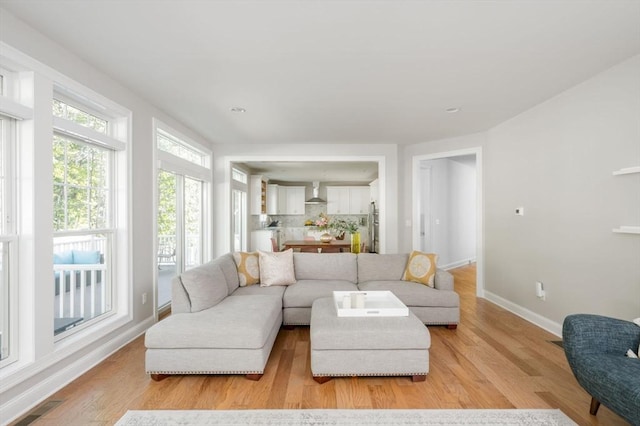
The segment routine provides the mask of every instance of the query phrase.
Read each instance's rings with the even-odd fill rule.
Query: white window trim
[[[68,137],[81,140],[113,149],[119,151],[126,149],[126,144],[111,137],[86,126],[83,126],[70,120],[53,116],[53,126],[55,131]]]
[[[195,164],[183,159],[163,151],[157,149],[158,167],[164,170],[202,180],[204,182],[209,183],[212,181],[211,170]]]
[[[0,369],[15,362],[19,359],[19,317],[17,309],[19,299],[18,298],[18,262],[17,257],[19,253],[17,231],[16,188],[16,147],[17,127],[14,119],[10,118],[4,118],[6,126],[2,126],[3,137],[7,142],[4,159],[5,177],[4,187],[5,195],[5,216],[0,219],[5,222],[5,234],[0,235],[0,242],[9,244],[13,246],[10,252],[9,263],[4,267],[9,269],[9,280],[11,284],[8,289],[9,293],[8,302],[11,308],[9,312],[9,343],[10,351],[8,357],[0,361]]]
[[[212,170],[212,150],[199,143],[156,118],[153,118],[153,133],[154,148],[158,153],[162,152],[174,158],[179,159],[195,166],[200,167],[206,170]],[[199,165],[180,158],[157,148],[158,130],[166,134],[170,137],[177,138],[187,145],[196,150],[201,152],[204,156],[204,165]]]

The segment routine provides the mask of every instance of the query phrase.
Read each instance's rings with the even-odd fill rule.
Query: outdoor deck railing
[[[93,318],[106,312],[109,305],[108,282],[105,278],[107,271],[106,264],[54,264],[54,279],[56,283],[56,305],[54,309],[54,318],[80,317],[86,320]]]

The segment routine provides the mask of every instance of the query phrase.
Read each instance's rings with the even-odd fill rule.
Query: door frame
[[[451,151],[420,155],[413,156],[412,167],[412,172],[413,188],[412,192],[413,206],[412,220],[414,225],[412,232],[412,244],[414,250],[419,250],[421,241],[420,230],[420,218],[422,198],[421,162],[427,160],[447,159],[448,158],[469,155],[475,155],[476,159],[476,297],[484,297],[484,241],[483,237],[484,233],[483,206],[483,167],[482,147],[476,147]]]

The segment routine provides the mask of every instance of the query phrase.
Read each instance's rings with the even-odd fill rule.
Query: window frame
[[[129,170],[129,149],[122,136],[131,131],[122,127],[129,127],[130,117],[124,116],[119,110],[106,107],[87,96],[79,94],[73,89],[66,87],[59,83],[54,83],[54,92],[51,97],[51,110],[53,129],[51,144],[55,134],[68,140],[90,145],[108,151],[108,161],[107,180],[108,189],[106,227],[55,231],[52,227],[52,240],[60,237],[103,234],[107,236],[103,255],[106,267],[102,285],[107,285],[110,291],[105,312],[89,319],[74,327],[54,335],[54,342],[57,344],[67,338],[88,329],[105,320],[121,315],[130,315],[129,303],[123,303],[118,294],[123,291],[118,284],[118,271],[125,259],[116,257],[114,250],[118,245],[118,238],[122,212],[118,212],[124,194],[118,194],[116,188],[122,185],[117,182],[118,171],[123,169],[123,162],[127,165],[125,169]],[[83,112],[93,115],[107,122],[106,133],[101,133],[90,127],[84,126],[72,120],[54,115],[52,102],[56,99]],[[52,197],[55,183],[52,176]],[[128,184],[126,198],[128,204]],[[94,97],[105,102],[104,98]],[[127,216],[126,223],[130,220]],[[128,175],[124,178],[128,181]]]
[[[4,196],[0,203],[3,203],[0,231],[0,243],[7,245],[8,249],[3,248],[2,253],[8,260],[7,264],[3,260],[3,268],[0,273],[5,274],[2,279],[6,278],[8,282],[5,290],[8,310],[3,314],[8,322],[6,329],[9,335],[8,341],[7,356],[0,360],[0,369],[5,367],[19,360],[19,317],[17,308],[18,304],[18,264],[17,257],[19,252],[18,248],[16,196],[17,192],[16,179],[17,162],[16,153],[17,127],[15,119],[0,113],[0,130],[2,134],[0,142],[4,145],[0,148],[4,151],[2,157],[4,175],[1,183]],[[6,255],[4,250],[9,251]],[[5,350],[1,347],[0,352]]]

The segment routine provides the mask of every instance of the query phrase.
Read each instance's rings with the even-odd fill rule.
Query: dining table
[[[327,243],[317,240],[287,240],[283,245],[285,250],[290,248],[295,249],[300,249],[300,251],[316,251],[320,253],[325,252],[351,252],[351,244],[349,240],[333,240]]]

